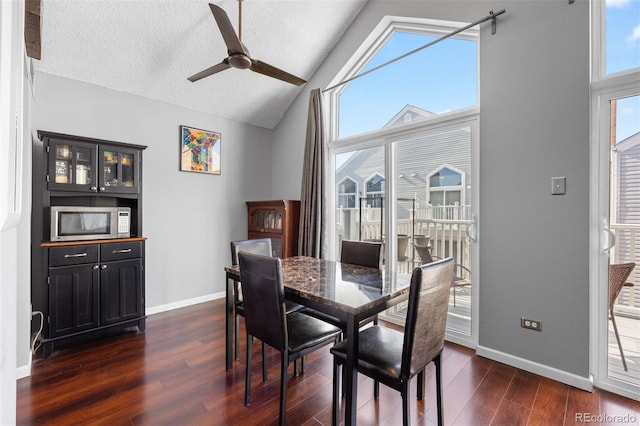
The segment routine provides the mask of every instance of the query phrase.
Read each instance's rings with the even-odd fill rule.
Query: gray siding
[[[396,148],[397,170],[399,175],[396,180],[398,198],[416,198],[419,206],[426,205],[429,176],[445,164],[462,172],[465,188],[470,188],[472,183],[471,168],[471,152],[470,131],[466,128],[399,142]],[[359,195],[365,195],[365,182],[377,172],[387,178],[384,168],[384,147],[378,147],[361,151],[352,156],[336,173],[336,183],[339,184],[346,176],[357,182]],[[464,200],[466,204],[470,204],[471,198],[470,190],[465,189]],[[357,200],[356,207],[359,205]]]

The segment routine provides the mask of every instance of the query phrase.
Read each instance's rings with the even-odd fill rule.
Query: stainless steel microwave
[[[130,237],[131,210],[127,207],[94,207],[72,206],[51,206],[51,241],[67,241],[122,238]]]

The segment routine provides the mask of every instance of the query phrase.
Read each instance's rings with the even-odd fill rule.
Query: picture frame
[[[209,131],[184,125],[180,125],[180,171],[201,173],[219,175],[221,174],[221,134],[217,132]]]

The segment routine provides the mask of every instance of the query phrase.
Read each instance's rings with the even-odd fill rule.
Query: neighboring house
[[[611,184],[612,196],[612,202],[615,208],[612,212],[612,222],[623,224],[640,224],[640,131],[614,145],[611,149],[612,173],[612,180]]]
[[[617,237],[611,260],[611,263],[640,262],[636,255],[640,252],[640,241],[633,237],[638,233],[640,225],[640,131],[623,140],[611,147],[611,223],[610,227]],[[636,314],[640,313],[640,286],[636,285],[632,288],[625,288],[618,299],[617,306],[628,312]],[[640,275],[636,267],[629,280],[638,282]]]
[[[416,211],[431,206],[464,206],[470,204],[471,167],[470,132],[464,128],[399,142],[396,153],[398,174],[397,187],[397,197],[416,201]],[[384,192],[384,148],[380,147],[358,151],[339,167],[336,173],[337,195],[338,193],[337,207],[343,209],[360,209],[360,199],[382,196]],[[411,105],[407,105],[383,127],[391,127],[435,115],[436,114]],[[398,212],[398,219],[408,218],[411,205],[408,204]],[[361,206],[380,207],[380,201],[368,199]]]

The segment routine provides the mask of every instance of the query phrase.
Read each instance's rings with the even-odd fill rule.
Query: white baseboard
[[[31,375],[32,355],[31,350],[29,351],[28,364],[26,365],[17,367],[16,374],[16,380],[26,377],[30,376]]]
[[[151,315],[176,309],[193,305],[210,301],[220,299],[225,297],[225,292],[220,292],[211,294],[190,299],[183,300],[162,305],[146,308],[145,313],[147,315]]]
[[[496,361],[542,376],[589,392],[593,392],[593,383],[589,377],[583,377],[561,370],[518,357],[478,345],[476,349],[477,355]]]

